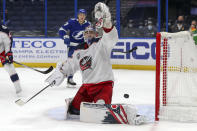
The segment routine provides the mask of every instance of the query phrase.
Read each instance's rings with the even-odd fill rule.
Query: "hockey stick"
[[[34,95],[28,99],[29,100],[24,101],[20,99],[16,100],[15,103],[20,106],[22,106],[27,103],[39,94],[43,91],[49,87],[54,85],[55,83],[55,81],[53,81],[53,82],[45,87]]]
[[[33,70],[39,72],[43,74],[46,74],[52,71],[53,69],[53,67],[51,66],[45,71],[41,71],[36,69],[23,64],[16,61],[12,61],[15,63],[22,66]]]
[[[125,53],[130,53],[138,49],[136,48],[138,47],[133,47],[131,50],[125,51],[112,50],[112,52],[116,52]]]

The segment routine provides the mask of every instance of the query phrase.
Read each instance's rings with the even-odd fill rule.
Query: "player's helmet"
[[[78,11],[78,15],[81,13],[87,15],[86,10],[84,9],[79,9]]]

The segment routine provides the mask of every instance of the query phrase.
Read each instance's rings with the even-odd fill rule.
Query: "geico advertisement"
[[[129,65],[155,65],[156,53],[156,40],[154,39],[119,39],[119,41],[116,45],[113,50],[115,50],[115,51],[111,53],[112,64]],[[133,47],[137,47],[137,50],[130,53],[119,53],[123,51],[127,51],[132,49]],[[121,51],[119,52],[115,52],[117,51]]]
[[[64,40],[59,39],[39,38],[14,38],[13,41],[12,45],[12,49],[14,57],[15,60],[20,62],[35,63],[56,63],[56,62],[61,60],[65,60],[67,56],[67,49],[63,41]]]

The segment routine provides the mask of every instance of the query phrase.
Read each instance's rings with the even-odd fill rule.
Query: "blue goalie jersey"
[[[91,23],[86,20],[85,21],[83,24],[80,24],[78,21],[78,19],[73,18],[71,19],[62,26],[59,30],[59,34],[62,39],[64,39],[65,34],[66,35],[69,35],[70,39],[70,42],[79,43],[79,44],[84,42],[83,31],[84,33],[85,28],[89,26],[90,24]]]

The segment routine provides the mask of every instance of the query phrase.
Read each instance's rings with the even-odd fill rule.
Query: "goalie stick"
[[[55,81],[53,81],[53,82],[42,89],[38,92],[28,99],[29,100],[24,101],[20,99],[16,100],[15,103],[20,106],[22,106],[29,102],[31,100],[43,91],[49,87],[54,85],[55,83]]]
[[[130,53],[138,49],[136,48],[138,47],[133,47],[132,49],[127,51],[123,51],[115,50],[113,48],[112,52],[116,52],[125,53]]]
[[[38,70],[36,69],[23,64],[16,61],[13,61],[13,62],[26,68],[28,68],[41,73],[43,74],[47,74],[53,70],[53,67],[51,66],[45,71]]]

